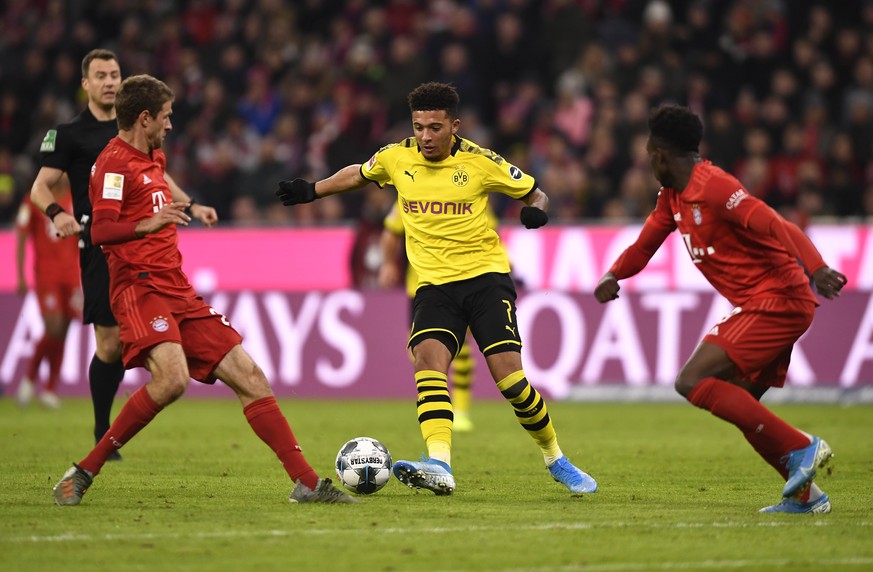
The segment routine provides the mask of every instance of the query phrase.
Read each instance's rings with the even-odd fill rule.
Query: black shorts
[[[522,344],[516,318],[516,291],[510,274],[487,273],[471,279],[439,285],[426,285],[417,290],[413,303],[413,324],[408,346],[412,348],[425,339],[435,339],[443,343],[453,356],[457,354],[465,339],[466,331],[469,326],[482,354],[486,356],[507,351],[520,352]]]
[[[110,303],[109,288],[110,284],[108,266],[104,254],[100,248],[93,246],[79,250],[82,287],[84,296],[83,317],[83,323],[104,326],[116,326],[117,322],[111,310]]]

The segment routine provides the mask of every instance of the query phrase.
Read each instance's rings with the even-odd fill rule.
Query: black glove
[[[315,183],[298,178],[291,181],[280,181],[279,188],[276,192],[277,197],[281,200],[283,205],[287,206],[312,202],[318,198],[315,189]]]
[[[549,218],[546,212],[536,207],[526,206],[521,209],[520,216],[520,221],[526,228],[531,229],[539,228],[547,224]]]
[[[79,249],[85,250],[92,247],[90,230],[91,232],[91,220],[89,215],[83,214],[80,218],[79,222],[81,229],[79,234],[78,245]]]

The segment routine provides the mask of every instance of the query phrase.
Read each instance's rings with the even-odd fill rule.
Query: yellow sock
[[[540,447],[547,465],[553,464],[562,454],[557,442],[557,435],[551,422],[545,402],[535,388],[529,384],[523,371],[519,370],[511,374],[498,382],[497,387],[513,407],[518,421]]]
[[[418,394],[417,407],[418,419],[422,435],[425,442],[429,457],[437,459],[450,465],[452,436],[453,414],[452,403],[449,394],[446,374],[431,370],[425,370],[415,373],[415,377]]]
[[[456,412],[465,412],[469,411],[470,407],[472,388],[472,380],[475,364],[468,342],[464,344],[458,354],[451,363],[452,383],[452,397],[453,407]]]

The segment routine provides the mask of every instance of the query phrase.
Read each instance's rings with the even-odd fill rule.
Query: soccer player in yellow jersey
[[[470,332],[468,328],[465,338],[461,343],[461,348],[451,362],[451,372],[452,388],[451,395],[453,411],[453,432],[471,432],[474,428],[470,413],[470,406],[472,399],[472,385],[475,369],[475,363],[469,344]],[[380,244],[383,256],[378,278],[381,287],[390,288],[399,284],[401,276],[401,269],[398,263],[398,255],[404,233],[403,224],[400,215],[399,203],[395,203],[389,214],[385,217]],[[405,288],[410,299],[414,301],[414,296],[418,286],[418,276],[411,264],[406,268]],[[497,219],[490,207],[487,212],[490,228],[497,228]]]
[[[352,164],[315,183],[299,179],[280,182],[277,194],[285,206],[311,202],[319,198],[364,187],[372,181],[381,187],[390,183],[397,189],[408,259],[420,278],[413,303],[413,321],[408,346],[412,354],[418,394],[417,413],[428,456],[421,461],[396,460],[393,471],[398,480],[411,487],[428,489],[438,495],[450,495],[456,487],[451,468],[453,412],[446,374],[454,355],[460,350],[468,326],[500,391],[513,407],[517,420],[539,446],[551,476],[574,493],[592,493],[598,488],[595,480],[572,464],[562,452],[544,400],[528,381],[522,368],[521,345],[515,307],[516,294],[507,257],[496,231],[489,226],[486,215],[488,192],[499,192],[525,202],[520,218],[526,228],[539,228],[547,223],[548,198],[533,179],[498,155],[459,136],[458,93],[451,85],[432,82],[420,85],[408,95],[414,136],[379,149],[365,164]]]

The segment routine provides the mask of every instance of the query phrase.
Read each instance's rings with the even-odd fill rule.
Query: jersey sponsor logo
[[[450,215],[472,215],[472,203],[464,203],[433,201],[408,201],[402,198],[402,204],[403,212],[417,214]]]
[[[169,328],[169,324],[166,318],[162,316],[158,316],[153,318],[150,323],[152,328],[157,332],[161,333],[166,332]]]
[[[120,200],[122,199],[122,192],[124,179],[124,175],[113,173],[105,173],[104,177],[102,197],[105,199]]]
[[[376,155],[374,154],[369,160],[366,165],[366,169],[369,171],[373,168],[376,162]]]
[[[516,180],[520,180],[523,176],[523,172],[517,167],[513,165],[510,165],[509,172],[511,179]]]
[[[41,143],[40,152],[54,152],[56,148],[56,144],[57,130],[55,129],[48,130]]]
[[[707,255],[711,255],[716,252],[713,246],[699,247],[692,245],[691,240],[691,233],[683,233],[682,237],[693,263],[698,264],[703,263],[703,257]]]
[[[145,174],[143,174],[143,184],[146,185],[152,183],[152,179],[151,179]]]
[[[681,213],[677,212],[678,213],[674,213],[673,216],[675,222],[681,222],[682,220],[682,218]]]
[[[156,191],[152,192],[153,212],[158,213],[164,206],[167,202],[162,191]]]
[[[745,190],[741,188],[732,194],[728,200],[726,204],[726,209],[730,210],[738,206],[743,200],[749,196]]]

